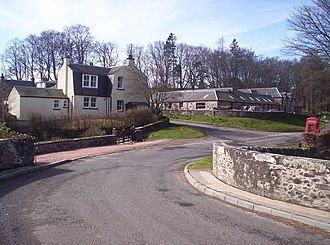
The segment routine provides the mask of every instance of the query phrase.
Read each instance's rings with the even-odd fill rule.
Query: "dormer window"
[[[82,77],[82,87],[85,88],[98,88],[98,76],[96,75],[83,74]]]

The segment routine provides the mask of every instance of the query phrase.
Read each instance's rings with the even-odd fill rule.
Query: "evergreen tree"
[[[176,88],[176,84],[175,77],[177,64],[176,47],[176,40],[177,40],[176,36],[172,33],[170,33],[170,34],[166,41],[164,45],[164,53],[166,65],[167,74],[169,79],[170,87]]]

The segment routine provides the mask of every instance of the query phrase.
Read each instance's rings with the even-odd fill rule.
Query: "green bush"
[[[19,134],[13,131],[5,125],[5,122],[0,122],[0,139],[3,139],[17,137],[26,137],[26,135]]]

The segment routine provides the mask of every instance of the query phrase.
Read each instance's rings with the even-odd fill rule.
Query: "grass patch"
[[[170,126],[166,128],[158,130],[159,131],[152,132],[148,135],[148,139],[152,140],[161,139],[173,139],[171,138],[178,139],[179,139],[200,138],[205,136],[205,133],[202,131],[193,127],[170,124]]]
[[[204,168],[211,169],[213,167],[212,158],[213,160],[212,156],[209,156],[201,159],[199,159],[195,161],[190,164],[189,163],[188,169],[206,169]]]
[[[295,119],[283,118],[268,120],[263,119],[245,118],[229,118],[217,116],[211,116],[189,115],[183,115],[176,114],[172,115],[166,115],[171,119],[192,122],[204,123],[219,126],[224,126],[235,127],[245,129],[249,129],[267,131],[286,132],[303,131],[305,127],[305,120],[301,119]]]

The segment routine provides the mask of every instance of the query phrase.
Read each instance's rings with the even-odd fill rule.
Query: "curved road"
[[[148,149],[111,154],[73,162],[54,168],[0,182],[0,244],[300,244],[329,244],[330,239],[307,230],[301,230],[255,214],[208,197],[200,193],[187,184],[180,174],[183,166],[193,159],[211,155],[214,137],[233,138],[235,144],[246,144],[243,138],[248,138],[248,143],[259,140],[270,144],[277,141],[275,134],[240,130],[233,130],[227,135],[228,131],[223,128],[217,128],[202,126],[208,133],[213,132],[212,136],[199,140],[173,141],[166,144]],[[278,138],[294,141],[297,136],[276,134]]]

